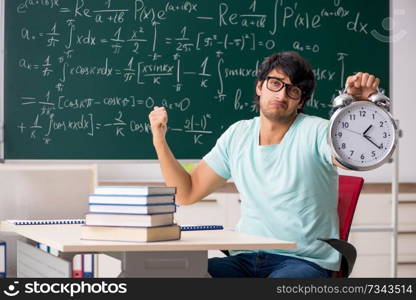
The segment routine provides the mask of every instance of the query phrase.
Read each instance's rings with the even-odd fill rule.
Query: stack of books
[[[135,242],[146,242],[176,240],[180,239],[181,231],[179,226],[174,223],[174,213],[176,212],[175,197],[176,187],[150,186],[98,186],[95,190],[89,197],[89,213],[86,214],[85,223],[81,228],[81,239],[92,240],[122,241]]]

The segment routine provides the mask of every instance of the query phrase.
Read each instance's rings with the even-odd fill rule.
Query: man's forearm
[[[176,159],[172,153],[165,139],[160,141],[154,141],[154,145],[160,164],[163,176],[167,185],[170,186],[174,186],[177,188],[176,199],[179,204],[185,204],[187,198],[191,195],[192,183],[190,174],[184,169]]]

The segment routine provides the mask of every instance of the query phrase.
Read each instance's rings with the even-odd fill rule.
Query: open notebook
[[[180,225],[181,231],[188,231],[205,230],[222,230],[223,228],[223,226],[221,225]]]
[[[86,220],[82,219],[59,219],[55,220],[8,220],[6,221],[14,225],[49,225],[68,224],[84,224]]]

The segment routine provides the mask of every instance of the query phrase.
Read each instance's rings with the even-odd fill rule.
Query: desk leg
[[[149,278],[174,277],[207,277],[207,265],[208,255],[207,251],[165,251],[155,252],[111,252],[105,254],[112,256],[121,260],[122,264],[122,271],[119,277],[145,277]]]

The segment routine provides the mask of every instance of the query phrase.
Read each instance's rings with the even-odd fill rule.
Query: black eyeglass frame
[[[290,98],[294,100],[300,100],[303,93],[302,89],[296,85],[292,84],[289,84],[284,82],[279,78],[272,76],[267,76],[266,79],[266,88],[273,92],[278,92],[284,88],[286,88],[286,95]],[[268,84],[270,79],[273,79],[278,81],[283,84],[282,85],[281,88],[277,90],[273,90],[269,88]],[[288,89],[296,88],[300,90],[300,94],[299,97],[295,98],[289,95],[288,90]]]

